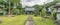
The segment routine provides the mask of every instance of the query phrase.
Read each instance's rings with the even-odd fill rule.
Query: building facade
[[[25,13],[28,13],[30,12],[30,14],[33,10],[33,13],[36,9],[32,7],[37,4],[38,5],[44,5],[44,1],[45,3],[45,4],[50,2],[54,0],[47,1],[49,0],[21,0],[21,2],[19,3],[21,3],[23,8],[25,8]],[[28,12],[27,12],[27,11],[28,11]]]
[[[31,6],[26,6],[24,10],[26,11],[23,11],[27,14],[33,14],[35,12],[35,8]]]

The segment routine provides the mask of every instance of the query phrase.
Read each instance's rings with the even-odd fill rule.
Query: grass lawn
[[[2,20],[2,23],[0,25],[24,25],[28,17],[28,14],[27,16],[25,15],[17,15],[19,16],[11,17],[0,17],[0,20]]]
[[[33,17],[33,22],[34,20],[35,25],[55,25],[54,21],[51,19],[45,19],[41,17]]]

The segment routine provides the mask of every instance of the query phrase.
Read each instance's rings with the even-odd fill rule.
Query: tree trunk
[[[10,11],[11,7],[11,1],[9,0],[9,8],[8,15],[11,15],[11,9]]]

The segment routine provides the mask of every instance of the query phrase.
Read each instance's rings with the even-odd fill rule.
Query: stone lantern
[[[57,25],[60,25],[60,3],[57,3],[54,7],[56,11],[57,14],[56,15],[57,18],[56,21],[55,21]]]
[[[57,17],[56,21],[57,20],[60,20],[60,4],[56,4],[54,7],[57,14],[56,18]]]
[[[4,5],[0,5],[0,15],[2,12],[2,15],[5,15],[6,13],[4,10]]]

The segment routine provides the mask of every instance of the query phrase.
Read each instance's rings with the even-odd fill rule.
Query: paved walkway
[[[60,25],[60,20],[57,20],[55,21],[56,25]]]
[[[26,24],[27,25],[34,25],[32,18],[32,16],[29,16],[27,21]]]

